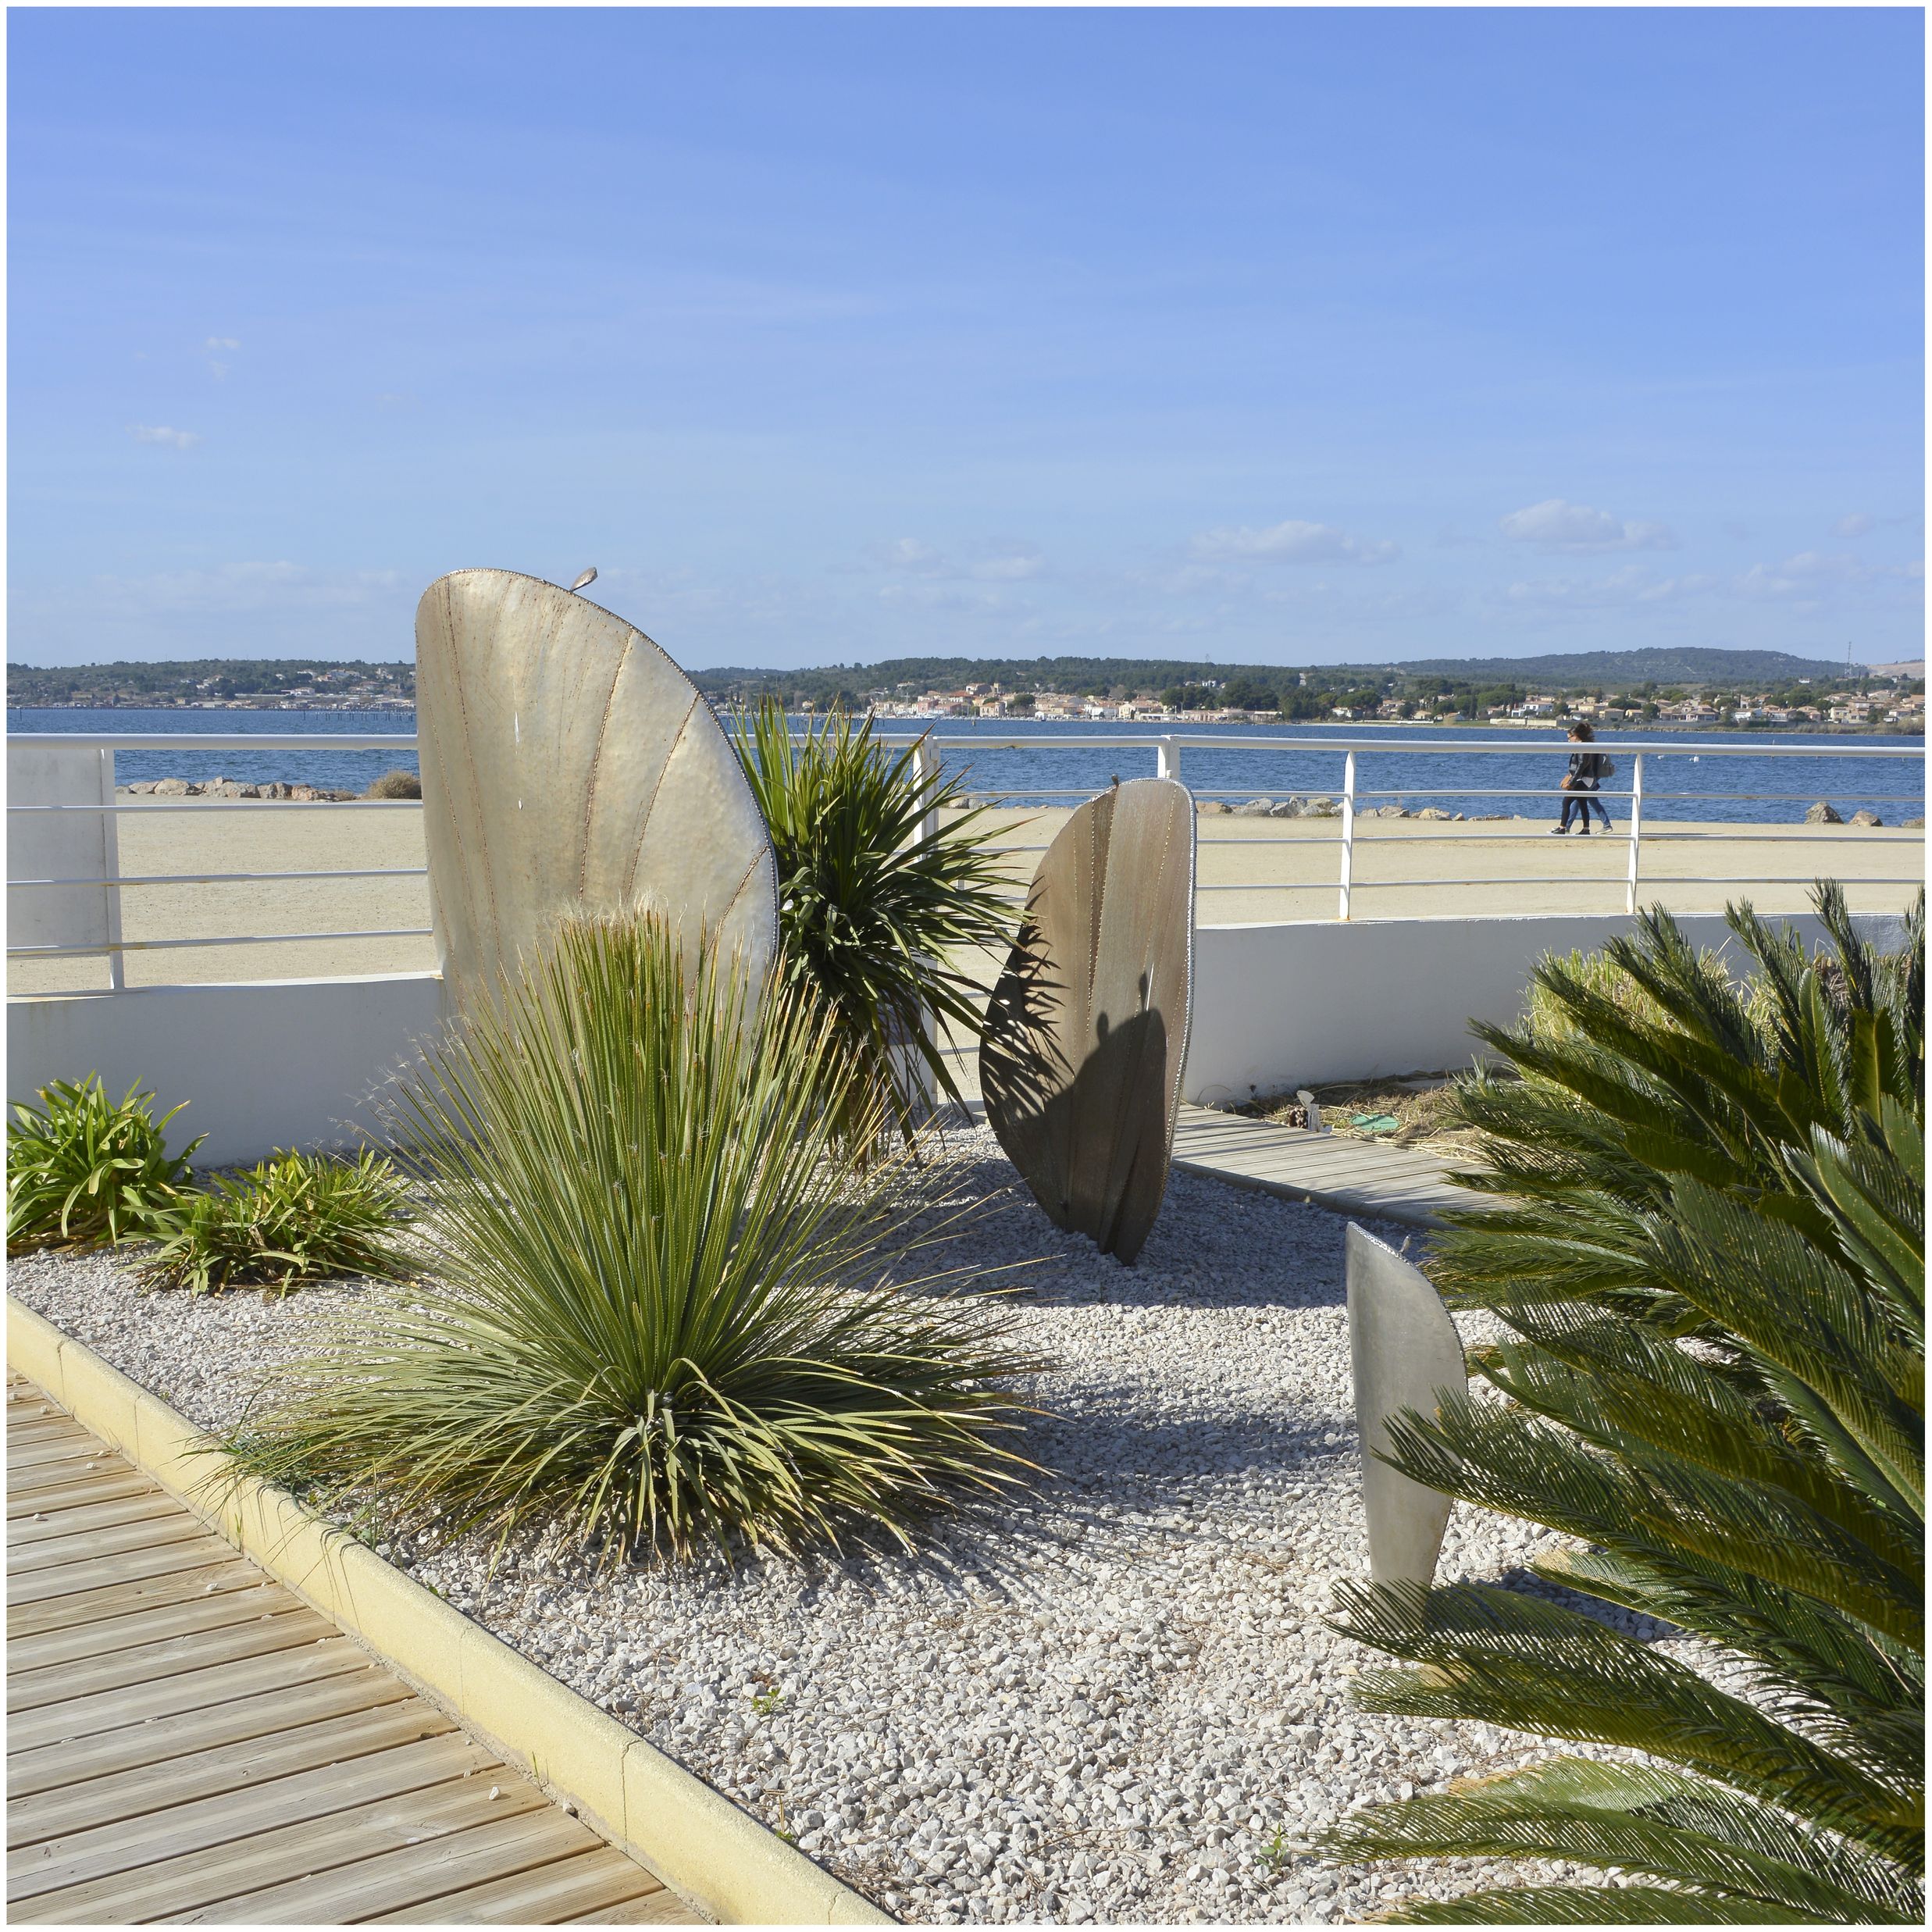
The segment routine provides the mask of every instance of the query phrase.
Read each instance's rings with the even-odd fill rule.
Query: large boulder
[[[1821,800],[1808,807],[1804,816],[1805,823],[1837,825],[1845,822],[1841,815],[1831,804]]]
[[[1884,823],[1880,815],[1868,808],[1862,808],[1854,814],[1850,822],[1852,825],[1862,827],[1882,827]]]

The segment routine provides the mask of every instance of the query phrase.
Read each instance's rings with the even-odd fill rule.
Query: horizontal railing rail
[[[875,741],[896,750],[915,747],[925,775],[985,754],[1152,753],[1157,774],[1179,779],[1185,759],[1237,754],[1337,761],[1333,790],[1300,794],[1307,831],[1251,832],[1257,814],[1203,821],[1202,861],[1252,848],[1324,844],[1336,849],[1337,867],[1327,879],[1198,880],[1199,893],[1276,896],[1335,892],[1337,918],[1349,919],[1360,893],[1405,889],[1620,885],[1626,911],[1638,908],[1645,849],[1726,842],[1810,845],[1842,836],[1869,851],[1921,843],[1891,829],[1824,825],[1799,832],[1744,822],[1694,829],[1645,822],[1645,810],[1662,804],[1795,803],[1816,798],[1816,790],[1647,788],[1646,761],[1720,759],[1826,759],[1923,767],[1922,743],[1834,741],[1827,745],[1617,736],[1597,746],[1619,761],[1618,782],[1588,795],[1625,815],[1621,829],[1598,834],[1627,848],[1620,875],[1602,872],[1464,878],[1438,872],[1364,877],[1357,861],[1399,847],[1522,847],[1549,830],[1513,829],[1499,814],[1481,831],[1432,821],[1426,839],[1384,831],[1375,801],[1556,800],[1577,796],[1558,786],[1480,786],[1455,782],[1361,785],[1358,760],[1396,755],[1417,759],[1566,755],[1574,747],[1556,739],[1396,738],[1371,729],[1346,734],[1224,735],[1186,730],[1031,735],[929,731],[879,731]],[[91,820],[102,826],[106,864],[9,879],[9,891],[102,891],[110,902],[105,937],[89,943],[9,943],[10,960],[105,957],[116,989],[126,954],[233,946],[421,939],[432,929],[415,926],[127,939],[119,931],[121,891],[156,887],[269,886],[340,879],[403,880],[426,877],[425,865],[121,873],[112,827],[131,815],[292,814],[421,811],[419,800],[111,797],[113,754],[181,751],[201,754],[418,751],[415,733],[9,733],[9,748],[91,751],[101,756],[107,779],[99,803],[9,799],[9,821],[25,825]],[[1042,785],[973,793],[974,803],[1019,807],[1093,796],[1093,786]],[[1656,886],[1805,884],[1816,874],[1670,874]],[[1193,787],[1203,803],[1258,798],[1256,785]],[[1903,805],[1923,803],[1919,791],[1855,790],[1860,800]],[[1017,857],[1045,851],[1047,839],[996,839],[993,850]],[[1923,876],[1923,868],[1858,878],[1864,885],[1910,885]]]

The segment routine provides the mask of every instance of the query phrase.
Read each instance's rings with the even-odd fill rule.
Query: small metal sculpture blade
[[[582,596],[519,572],[471,569],[439,578],[423,594],[416,614],[417,697],[423,804],[434,937],[447,994],[460,1009],[494,987],[563,912],[658,911],[694,940],[701,925],[761,983],[778,940],[775,867],[766,828],[731,747],[702,697],[670,658],[640,630]]]
[[[1432,1415],[1439,1406],[1439,1391],[1460,1391],[1467,1385],[1467,1363],[1455,1324],[1425,1274],[1353,1222],[1346,1232],[1347,1298],[1354,1395],[1363,1460],[1363,1488],[1372,1580],[1376,1582],[1431,1581],[1450,1513],[1451,1499],[1406,1477],[1379,1459],[1388,1446],[1388,1418],[1407,1409]]]
[[[1038,1201],[1059,1227],[1083,1231],[1125,1264],[1134,1261],[1157,1218],[1166,1185],[1186,1050],[1190,1013],[1196,817],[1191,796],[1178,782],[1154,778],[1119,785],[1077,808],[1043,855],[1029,891],[1021,932],[990,1000],[978,1062],[988,1121]]]

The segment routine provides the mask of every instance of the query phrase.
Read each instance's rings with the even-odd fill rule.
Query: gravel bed
[[[966,1188],[1002,1197],[960,1245],[1011,1285],[1016,1332],[1060,1366],[1032,1392],[1054,1413],[1032,1430],[1028,1451],[1054,1473],[1023,1503],[943,1526],[918,1561],[886,1553],[610,1571],[540,1543],[511,1549],[488,1578],[482,1545],[381,1551],[901,1917],[918,1922],[1329,1921],[1361,1918],[1419,1891],[1443,1896],[1529,1873],[1499,1862],[1338,1869],[1297,1849],[1306,1834],[1353,1807],[1527,1761],[1527,1741],[1483,1727],[1376,1716],[1349,1707],[1349,1680],[1373,1657],[1324,1625],[1334,1584],[1366,1571],[1343,1295],[1343,1220],[1321,1210],[1177,1173],[1158,1227],[1132,1271],[1055,1230],[1012,1185],[1012,1170],[984,1129],[957,1135]],[[99,1255],[16,1260],[11,1285],[20,1299],[205,1425],[233,1420],[249,1388],[301,1342],[307,1317],[362,1300],[359,1283],[309,1289],[286,1299],[147,1292]],[[1443,1554],[1442,1577],[1502,1578],[1553,1538],[1459,1507]]]

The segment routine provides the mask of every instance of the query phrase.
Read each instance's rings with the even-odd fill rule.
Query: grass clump
[[[872,1523],[907,1542],[916,1520],[961,1494],[1000,1495],[1029,1467],[1000,1441],[1021,1419],[1006,1378],[1038,1366],[1004,1343],[986,1305],[954,1295],[853,1285],[904,1252],[893,1231],[899,1160],[856,1171],[833,1123],[845,1046],[839,1026],[807,996],[770,985],[754,1000],[743,972],[707,941],[687,966],[676,933],[650,919],[565,921],[546,951],[406,1076],[390,1120],[401,1160],[430,1202],[419,1231],[431,1274],[332,1337],[236,1445],[249,1467],[330,1495],[374,1495],[397,1527],[497,1531],[550,1524],[615,1554],[643,1545],[682,1558],[709,1544],[795,1549]]]
[[[165,1130],[182,1107],[179,1104],[156,1121],[151,1113],[154,1094],[131,1087],[118,1102],[109,1100],[98,1072],[77,1085],[58,1081],[37,1092],[37,1103],[15,1102],[7,1146],[7,1244],[9,1250],[45,1247],[77,1247],[146,1239],[166,1230],[191,1185],[190,1160],[205,1137],[198,1137],[176,1156],[167,1153]]]
[[[145,1285],[200,1292],[264,1285],[283,1292],[307,1281],[352,1275],[394,1276],[402,1271],[392,1235],[413,1214],[404,1182],[387,1160],[369,1150],[353,1161],[291,1151],[280,1153],[239,1176],[216,1175],[208,1191],[187,1198],[173,1225],[137,1272]]]
[[[419,800],[422,797],[421,781],[418,774],[397,768],[379,776],[370,785],[363,795],[365,799],[376,800]]]
[[[1722,1667],[1721,1682],[1571,1605],[1498,1588],[1369,1586],[1345,1590],[1341,1629],[1417,1668],[1374,1670],[1357,1681],[1361,1702],[1385,1713],[1478,1720],[1642,1754],[1617,1760],[1565,1756],[1356,1815],[1327,1840],[1348,1858],[1496,1857],[1564,1861],[1617,1877],[1613,1887],[1562,1883],[1479,1893],[1391,1915],[1417,1923],[1923,1923],[1924,957],[1922,896],[1899,954],[1881,957],[1854,930],[1841,891],[1824,886],[1816,902],[1833,944],[1815,957],[1741,907],[1729,921],[1758,968],[1762,995],[1713,974],[1668,917],[1653,912],[1606,953],[1641,1000],[1560,961],[1538,970],[1572,1023],[1558,1035],[1478,1029],[1519,1078],[1461,1090],[1492,1157],[1472,1185],[1511,1197],[1488,1214],[1458,1215],[1432,1270],[1452,1302],[1499,1317],[1506,1338],[1471,1357],[1504,1402],[1460,1397],[1392,1423],[1392,1463],[1427,1487],[1567,1533],[1578,1546],[1533,1567],[1549,1581],[1701,1638]]]
[[[912,747],[895,757],[874,741],[870,718],[856,729],[842,711],[807,726],[801,742],[793,740],[783,708],[770,698],[736,727],[735,745],[774,843],[780,900],[781,977],[786,986],[811,991],[831,1016],[842,1057],[855,1073],[842,1123],[850,1140],[861,1124],[875,1131],[874,1114],[909,1142],[925,1106],[924,1071],[951,1099],[961,1096],[936,1036],[977,1039],[982,1026],[979,988],[947,961],[959,949],[1009,947],[1018,925],[1011,886],[977,807],[964,811],[936,832],[921,829],[928,815],[959,803],[964,775],[922,776]]]

